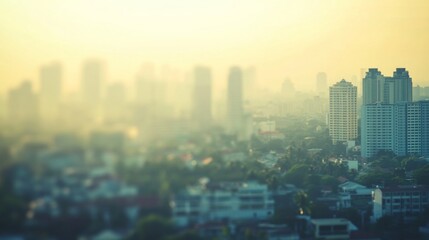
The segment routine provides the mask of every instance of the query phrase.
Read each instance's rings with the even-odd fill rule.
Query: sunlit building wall
[[[355,140],[357,136],[357,88],[352,83],[348,82],[343,79],[329,88],[329,133],[334,143],[340,142],[344,142],[350,140]]]

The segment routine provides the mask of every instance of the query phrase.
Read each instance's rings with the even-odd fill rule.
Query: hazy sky
[[[330,84],[343,78],[350,79],[353,74],[360,78],[360,68],[379,67],[385,75],[391,75],[396,67],[408,67],[415,84],[429,85],[429,0],[230,0],[26,0],[0,0],[0,92],[17,85],[23,79],[38,80],[39,66],[57,59],[64,64],[66,85],[69,89],[78,86],[81,64],[87,58],[101,58],[107,62],[109,80],[123,80],[130,83],[143,62],[153,62],[160,65],[166,64],[186,70],[197,64],[212,66],[215,71],[215,81],[226,81],[226,72],[229,65],[256,66],[259,81],[273,88],[278,88],[282,80],[288,75],[300,87],[314,88],[316,74],[320,71],[327,72]]]

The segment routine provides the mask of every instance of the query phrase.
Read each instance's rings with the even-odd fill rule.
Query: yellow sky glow
[[[137,0],[42,0],[38,1],[18,0],[2,0],[0,6],[0,93],[4,93],[9,88],[17,85],[24,79],[38,80],[38,71],[41,65],[56,60],[63,62],[67,89],[74,89],[78,86],[81,64],[85,59],[96,57],[107,61],[109,81],[120,80],[131,83],[143,62],[152,62],[158,65],[169,65],[185,71],[199,63],[213,67],[216,81],[226,81],[226,72],[230,65],[253,66],[257,68],[260,83],[276,89],[287,75],[301,88],[313,88],[316,72],[327,71],[330,84],[342,78],[350,79],[352,75],[360,78],[360,68],[379,67],[384,74],[391,75],[396,67],[408,67],[415,84],[429,85],[429,0],[302,0],[272,0],[268,1],[252,0],[159,0],[155,1]]]

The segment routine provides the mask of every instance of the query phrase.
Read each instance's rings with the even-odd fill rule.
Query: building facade
[[[389,188],[378,188],[373,191],[373,214],[371,220],[375,222],[383,216],[387,215],[392,216],[404,217],[404,220],[410,219],[414,218],[420,214],[428,207],[429,203],[429,190],[427,187],[419,186],[414,186],[409,185],[405,186],[400,186]]]
[[[417,102],[403,102],[395,104],[367,104],[362,107],[362,112],[361,155],[367,158],[375,155],[380,151],[392,151],[399,156],[403,156],[410,154],[429,157],[429,101],[421,101]]]
[[[357,88],[352,84],[344,80],[344,79],[330,87],[329,92],[329,132],[332,139],[334,143],[338,142],[342,142],[350,140],[353,140],[357,138]]]
[[[264,220],[273,216],[274,212],[274,200],[272,192],[268,189],[267,185],[260,184],[255,182],[230,182],[217,184],[213,184],[206,182],[196,186],[189,187],[184,191],[174,196],[171,202],[173,221],[179,226],[186,226],[192,224],[209,222],[213,221],[238,220]]]
[[[328,218],[324,219],[315,219],[311,220],[310,228],[314,235],[313,235],[315,239],[324,239],[328,240],[341,239],[350,239],[350,233],[355,230],[357,230],[356,226],[353,225],[349,220],[341,218]]]
[[[404,68],[397,68],[392,77],[386,77],[376,68],[370,68],[366,74],[363,80],[363,105],[370,104],[379,103],[394,104],[400,102],[408,102],[412,101],[412,80],[409,75],[408,71]]]

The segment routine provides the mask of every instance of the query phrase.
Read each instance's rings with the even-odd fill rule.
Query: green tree
[[[21,199],[6,191],[0,188],[0,216],[2,216],[0,219],[0,232],[15,232],[20,231],[22,225],[25,219],[25,215],[26,207],[25,202]]]
[[[294,184],[298,186],[302,186],[306,177],[307,176],[309,172],[310,166],[306,164],[295,164],[287,171],[284,177],[284,180],[287,182]]]
[[[303,191],[299,191],[295,194],[294,198],[294,202],[298,208],[298,213],[301,214],[306,214],[306,215],[310,214],[311,211],[310,206],[311,204],[310,199],[309,199],[307,194]]]
[[[312,203],[310,210],[311,208],[311,217],[314,218],[328,218],[332,217],[332,213],[327,204],[321,202],[317,202],[313,204]]]
[[[413,176],[417,183],[420,184],[425,185],[429,185],[429,164],[422,168],[418,169],[413,172]]]
[[[166,238],[166,240],[202,240],[202,238],[195,232],[191,231],[187,231],[182,233],[173,235]]]
[[[145,217],[138,222],[137,226],[135,231],[137,239],[142,240],[147,240],[162,239],[166,238],[170,235],[174,234],[174,228],[171,222],[167,219],[157,215],[150,215]]]

